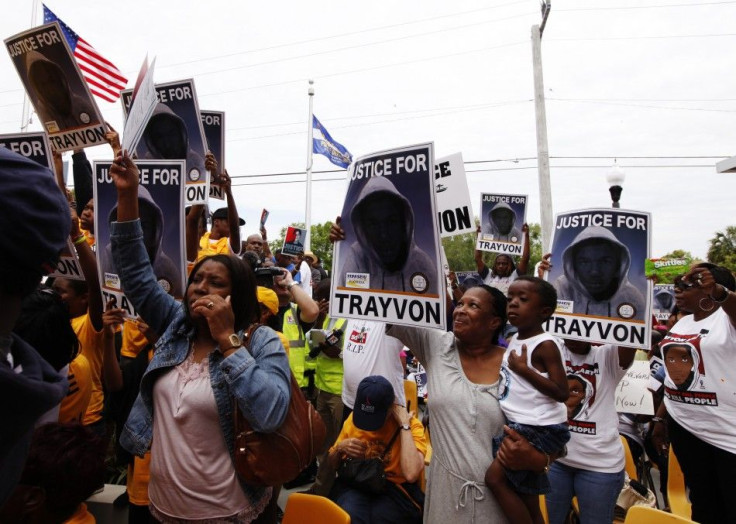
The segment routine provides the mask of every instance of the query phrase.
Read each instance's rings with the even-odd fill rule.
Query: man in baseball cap
[[[393,406],[395,397],[393,388],[390,382],[382,376],[375,375],[364,378],[360,383],[357,391],[353,414],[353,423],[359,429],[367,431],[375,431],[381,428],[384,424],[389,413]]]

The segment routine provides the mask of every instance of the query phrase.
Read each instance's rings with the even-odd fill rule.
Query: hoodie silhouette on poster
[[[374,177],[369,180],[362,189],[350,214],[351,223],[355,233],[356,239],[351,245],[345,257],[341,272],[341,284],[346,285],[346,273],[370,273],[370,288],[419,293],[437,294],[437,268],[431,257],[416,245],[414,237],[415,224],[413,210],[407,198],[399,192],[386,177]]]

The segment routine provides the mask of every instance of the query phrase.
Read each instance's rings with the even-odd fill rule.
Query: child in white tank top
[[[543,522],[539,506],[539,495],[548,492],[550,487],[547,475],[551,455],[560,454],[570,437],[567,425],[567,412],[564,403],[568,396],[568,387],[564,366],[557,340],[543,330],[543,323],[554,313],[557,297],[554,287],[541,278],[520,277],[509,287],[507,313],[509,322],[519,330],[511,339],[502,364],[498,400],[507,419],[507,426],[524,437],[536,448],[547,455],[547,465],[543,472],[507,470],[499,460],[494,460],[486,472],[485,480],[509,521],[515,523]],[[494,437],[494,456],[505,435]]]

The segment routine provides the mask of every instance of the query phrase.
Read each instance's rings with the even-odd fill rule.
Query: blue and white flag
[[[313,153],[321,154],[325,156],[334,164],[343,168],[347,168],[352,161],[352,154],[343,146],[334,140],[317,118],[313,114]]]

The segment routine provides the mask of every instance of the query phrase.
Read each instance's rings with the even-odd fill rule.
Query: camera
[[[254,271],[257,285],[265,287],[272,289],[274,286],[274,277],[282,274],[281,268],[275,267],[267,267],[265,268],[256,268]]]

